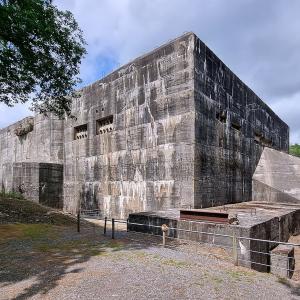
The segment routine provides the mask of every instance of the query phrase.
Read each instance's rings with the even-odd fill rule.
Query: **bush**
[[[295,145],[291,145],[290,148],[290,154],[295,156],[300,157],[300,145],[298,144],[293,144]]]

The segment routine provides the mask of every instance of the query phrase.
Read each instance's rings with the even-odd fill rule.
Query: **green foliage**
[[[80,80],[78,76],[81,60],[86,52],[84,48],[85,43],[80,29],[71,12],[58,10],[53,4],[51,0],[0,0],[0,101],[10,106],[32,100],[32,109],[41,113],[52,112],[60,116],[70,112],[71,97],[76,95],[74,88]]]
[[[298,144],[293,144],[295,145],[291,145],[290,148],[290,154],[296,156],[300,157],[300,145]]]
[[[0,191],[0,197],[13,198],[21,200],[25,199],[23,198],[25,197],[21,194],[16,192],[11,191],[5,192],[7,191]]]

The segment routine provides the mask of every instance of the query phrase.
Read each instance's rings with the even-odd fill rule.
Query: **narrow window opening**
[[[272,139],[266,138],[262,138],[262,145],[267,147],[271,147],[273,143],[272,144]]]
[[[83,139],[88,137],[87,126],[87,124],[83,124],[85,125],[81,125],[74,128],[74,140]]]
[[[227,119],[227,112],[225,111],[220,111],[222,112],[217,112],[216,114],[216,118],[223,123],[226,123]]]
[[[231,126],[232,124],[232,128],[233,128],[239,131],[241,130],[241,125],[237,123],[232,122]]]
[[[100,119],[96,121],[96,129],[97,135],[112,132],[113,130],[113,115],[110,115],[110,116],[103,118]]]
[[[258,132],[255,132],[254,135],[254,142],[257,144],[261,144],[262,136],[262,134]]]

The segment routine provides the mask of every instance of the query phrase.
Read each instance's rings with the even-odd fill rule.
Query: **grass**
[[[56,226],[48,224],[5,224],[0,226],[0,243],[4,244],[12,240],[19,242],[29,241],[33,251],[37,252],[53,254],[54,253],[61,253],[66,254],[79,253],[83,255],[99,255],[105,252],[113,252],[122,250],[124,247],[124,243],[120,241],[115,241],[101,240],[81,235],[78,236],[74,230],[73,235],[74,233],[73,239],[68,233],[71,229],[68,227],[60,226]]]
[[[21,193],[10,191],[7,192],[3,190],[1,190],[0,193],[0,197],[8,198],[12,198],[24,200],[24,197]]]
[[[52,232],[52,228],[51,225],[47,224],[19,224],[23,231],[24,237],[27,238],[34,240],[40,239],[44,237],[49,235],[50,232]]]
[[[131,260],[135,261],[133,260],[139,259],[143,261],[145,263],[153,260],[158,262],[163,265],[168,266],[179,268],[189,267],[191,264],[184,261],[181,261],[173,259],[166,259],[162,256],[157,254],[150,254],[143,251],[137,251],[139,252],[134,252],[134,254],[132,254]]]
[[[181,268],[190,266],[190,264],[186,262],[182,261],[180,261],[172,259],[164,259],[163,261],[162,259],[162,264],[169,266],[172,266],[177,268]]]
[[[111,248],[114,251],[119,251],[123,249],[124,247],[124,243],[117,241],[111,241],[105,244],[107,248]]]
[[[254,276],[255,276],[255,273],[248,271],[250,272],[240,270],[236,271],[235,270],[231,270],[226,272],[233,280],[237,281],[241,280],[252,281]]]
[[[41,238],[49,233],[51,226],[47,224],[3,224],[5,225],[0,225],[0,241],[4,241],[14,239],[37,239]]]
[[[0,192],[0,224],[19,223],[43,223],[59,225],[73,225],[76,223],[76,219],[72,216],[65,214],[58,210],[53,209],[39,204],[19,197],[16,193],[6,193]]]

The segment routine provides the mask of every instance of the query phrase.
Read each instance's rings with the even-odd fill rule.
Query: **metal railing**
[[[150,224],[131,222],[128,220],[102,218],[101,219],[100,214],[96,214],[94,209],[93,213],[83,213],[82,217],[91,218],[89,217],[96,218],[104,222],[103,234],[107,236],[107,226],[110,221],[111,225],[111,238],[115,240],[116,234],[116,225],[121,224],[126,225],[126,232],[129,234],[138,234],[144,236],[153,236],[162,238],[162,244],[165,245],[167,240],[172,240],[196,242],[211,247],[223,248],[228,254],[227,258],[231,258],[234,265],[240,265],[249,267],[260,271],[271,272],[284,277],[291,277],[295,270],[295,261],[294,256],[288,256],[288,254],[279,254],[271,251],[275,248],[280,245],[290,248],[300,247],[300,244],[278,241],[239,236],[234,233],[232,235],[213,232],[202,231],[173,227],[168,227],[168,231],[172,235],[163,235],[162,226]],[[191,238],[189,239],[178,237],[178,232],[181,232],[198,235],[196,239]],[[215,238],[218,237],[228,239],[224,244],[216,243]],[[204,242],[199,236],[206,236],[212,240]],[[132,230],[135,226],[142,227],[144,231],[138,231]],[[205,224],[207,222],[185,221],[190,223]],[[247,245],[242,250],[241,241],[246,241]],[[147,232],[146,228],[156,229],[155,231]],[[224,259],[226,256],[219,255],[214,255]],[[78,222],[80,225],[80,214],[78,214]],[[79,224],[77,228],[81,228]]]

